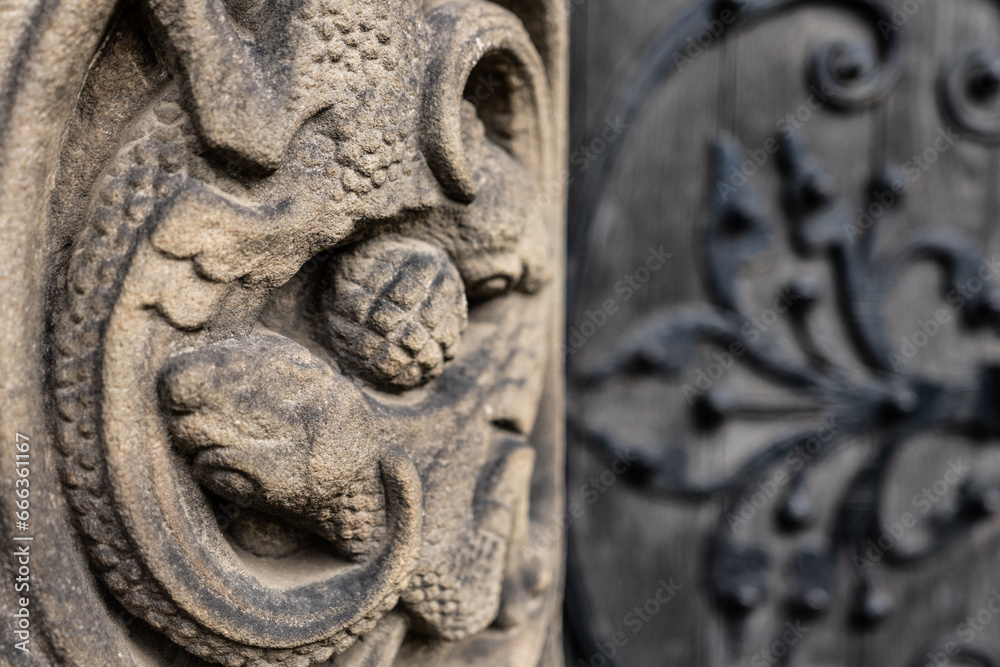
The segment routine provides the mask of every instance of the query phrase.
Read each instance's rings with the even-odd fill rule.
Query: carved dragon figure
[[[93,191],[87,225],[79,235],[67,276],[68,309],[59,329],[54,379],[61,424],[62,479],[94,563],[121,604],[197,656],[228,665],[309,664],[343,651],[401,600],[412,630],[451,641],[517,618],[512,590],[500,610],[505,581],[520,578],[534,594],[545,588],[544,567],[529,568],[509,547],[524,537],[534,451],[528,443],[540,394],[546,301],[533,297],[548,280],[548,232],[537,189],[547,179],[545,74],[530,39],[514,15],[488,2],[469,0],[442,5],[426,16],[416,0],[305,0],[278,12],[267,3],[208,0],[149,0],[149,9],[181,76],[165,86],[133,125]],[[179,457],[205,489],[266,518],[263,523],[316,534],[358,567],[317,584],[284,590],[252,580],[205,519],[188,477],[165,463]],[[461,94],[476,63],[495,66],[508,106],[505,112],[483,119]],[[204,541],[186,546],[177,571],[149,551],[162,548],[144,532],[155,521],[191,522]],[[117,410],[144,416],[131,436],[101,425],[101,416]],[[149,463],[150,481],[133,477],[125,464],[132,454]],[[207,581],[188,599],[189,561]],[[143,368],[127,367],[127,347],[146,349]],[[284,635],[258,628],[265,618],[294,627]],[[211,617],[209,597],[226,600],[229,616]],[[135,449],[148,436],[167,445]],[[137,529],[127,517],[149,511],[141,524]],[[175,515],[167,495],[185,505]],[[470,325],[470,299],[480,315]],[[240,544],[254,558],[253,539]]]

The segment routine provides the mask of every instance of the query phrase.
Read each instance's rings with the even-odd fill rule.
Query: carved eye
[[[483,298],[490,296],[502,294],[510,289],[512,282],[512,277],[504,275],[497,275],[481,281],[475,285],[476,292]]]
[[[523,266],[521,258],[516,253],[497,253],[493,254],[475,255],[459,259],[457,264],[466,285],[467,294],[469,299],[475,301],[482,300],[502,295],[510,290],[523,273]]]
[[[385,236],[360,243],[330,259],[327,278],[319,283],[321,312],[317,319],[327,343],[337,354],[345,369],[380,388],[399,391],[416,387],[441,374],[445,361],[453,357],[468,320],[468,307],[464,286],[457,269],[442,249],[423,241],[399,236]]]

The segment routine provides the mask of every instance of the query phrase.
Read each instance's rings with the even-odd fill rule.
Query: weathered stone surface
[[[9,581],[0,586],[0,654],[12,665],[534,665],[560,662],[562,463],[562,192],[564,16],[556,2],[372,0],[156,0],[125,4],[103,0],[0,2],[0,232],[9,253],[0,277],[3,454],[0,458],[0,519]],[[15,589],[20,563],[14,549],[29,550],[27,587]]]

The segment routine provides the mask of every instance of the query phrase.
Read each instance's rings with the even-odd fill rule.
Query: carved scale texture
[[[506,541],[492,532],[477,529],[468,540],[468,548],[462,549],[457,557],[461,562],[444,562],[431,572],[423,571],[411,577],[409,588],[401,597],[414,621],[415,629],[431,636],[447,640],[459,640],[487,626],[497,616],[498,604],[487,604],[493,600],[499,602],[503,580],[502,573],[506,559]]]
[[[340,180],[345,191],[363,195],[391,180],[396,180],[402,162],[407,154],[407,140],[416,122],[416,108],[411,93],[420,88],[413,76],[418,61],[417,42],[419,3],[407,0],[311,0],[303,3],[293,15],[291,33],[297,37],[297,76],[290,89],[291,102],[334,84],[333,100],[329,110],[320,115],[323,131],[338,142],[336,162],[346,168]],[[407,38],[400,39],[399,24]]]
[[[301,667],[325,660],[349,647],[359,635],[367,633],[398,600],[391,595],[367,616],[328,639],[293,649],[275,649],[246,646],[212,633],[175,605],[138,556],[138,550],[113,508],[116,502],[108,479],[103,443],[99,435],[102,338],[143,227],[152,221],[156,212],[187,180],[186,156],[195,151],[197,140],[190,123],[169,93],[138,121],[135,139],[122,148],[99,183],[88,223],[80,234],[69,265],[67,277],[68,304],[57,327],[54,381],[59,422],[57,444],[63,457],[60,469],[64,490],[93,563],[106,585],[125,608],[198,657],[232,667]]]
[[[380,479],[373,475],[363,475],[350,483],[344,492],[330,499],[328,509],[324,509],[318,521],[321,528],[320,533],[332,542],[340,552],[349,557],[356,558],[374,554],[387,538],[385,495]]]

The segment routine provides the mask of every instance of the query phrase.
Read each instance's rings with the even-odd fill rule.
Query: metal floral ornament
[[[715,142],[710,215],[703,237],[702,278],[709,305],[665,308],[654,313],[601,363],[580,371],[577,383],[585,394],[618,377],[652,374],[676,381],[687,380],[683,390],[694,431],[709,436],[726,422],[804,422],[805,426],[766,444],[729,475],[709,482],[693,483],[686,472],[686,445],[668,437],[660,457],[644,455],[624,472],[622,477],[650,494],[693,501],[723,499],[724,508],[709,542],[707,566],[712,595],[737,633],[744,617],[768,597],[767,572],[776,565],[768,549],[747,539],[753,516],[768,507],[785,532],[798,533],[815,522],[821,502],[806,490],[806,482],[834,453],[862,437],[872,445],[839,500],[824,547],[802,547],[790,559],[793,581],[789,602],[797,616],[823,613],[831,603],[838,565],[849,561],[856,577],[852,620],[865,624],[877,623],[893,610],[893,601],[878,587],[878,570],[923,560],[965,533],[970,526],[1000,509],[1000,481],[979,478],[966,462],[952,461],[944,478],[958,489],[957,502],[932,527],[930,537],[918,547],[904,547],[885,525],[883,492],[889,467],[920,434],[945,433],[987,445],[1000,438],[1000,366],[984,361],[973,374],[956,379],[935,377],[921,368],[918,350],[945,326],[1000,331],[1000,294],[995,281],[1000,265],[958,232],[918,235],[882,254],[874,253],[878,224],[860,230],[849,199],[793,132],[778,136],[781,204],[787,224],[787,252],[828,262],[834,279],[836,309],[863,373],[828,355],[816,334],[811,315],[823,299],[818,281],[803,276],[778,292],[768,316],[750,314],[736,287],[740,269],[773,246],[776,227],[763,215],[760,196],[753,186],[731,187],[724,178],[743,161],[743,149],[729,136]],[[887,334],[883,313],[891,290],[907,267],[929,261],[941,271],[941,298],[948,304],[896,346]],[[786,397],[777,403],[718,387],[722,372],[739,364]],[[571,429],[608,462],[626,444],[589,422],[586,414],[574,414]],[[901,172],[890,170],[873,178],[870,193],[892,192],[906,196]],[[779,343],[775,322],[785,320],[799,351],[792,356]],[[697,368],[699,345],[716,349],[708,366]]]

